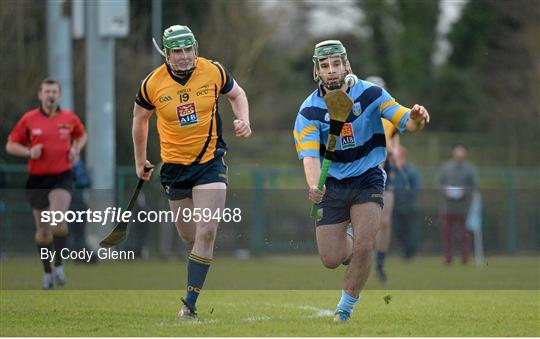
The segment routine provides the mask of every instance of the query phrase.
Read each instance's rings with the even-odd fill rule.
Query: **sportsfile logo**
[[[64,223],[82,222],[99,224],[103,226],[110,223],[128,222],[153,223],[157,222],[161,223],[166,222],[206,222],[215,221],[227,223],[238,223],[242,221],[242,210],[239,208],[225,208],[221,209],[199,208],[186,208],[180,207],[174,211],[170,210],[149,211],[143,210],[136,212],[115,207],[108,207],[103,210],[94,210],[88,209],[84,211],[53,211],[45,210],[40,213],[40,218],[41,222],[54,226]]]
[[[356,145],[355,138],[353,129],[351,123],[345,123],[343,126],[341,133],[341,145],[343,150],[357,146]]]

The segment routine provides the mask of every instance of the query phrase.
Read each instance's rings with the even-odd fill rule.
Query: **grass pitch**
[[[439,258],[421,258],[407,265],[394,257],[389,260],[390,290],[381,290],[372,277],[350,321],[341,325],[333,324],[332,315],[339,296],[343,269],[333,270],[323,269],[317,257],[308,256],[281,256],[241,261],[225,258],[217,259],[212,268],[206,288],[199,299],[198,308],[201,321],[194,323],[176,319],[185,279],[185,265],[178,262],[141,261],[121,263],[101,263],[95,266],[67,264],[68,290],[37,291],[41,274],[38,259],[14,259],[1,262],[0,336],[369,336],[540,336],[540,296],[538,288],[538,261],[536,257],[492,258],[486,267],[462,266],[443,267]],[[408,289],[410,285],[418,285],[418,289]],[[457,284],[467,278],[468,284]],[[302,291],[298,286],[298,281],[304,285]]]
[[[335,325],[331,319],[334,307],[340,295],[339,291],[207,291],[200,297],[199,308],[200,322],[177,320],[179,291],[2,291],[0,329],[3,336],[349,336],[540,336],[540,326],[538,320],[538,291],[369,291],[365,293],[350,321],[345,324]],[[387,305],[383,299],[388,294],[392,295],[392,301]]]

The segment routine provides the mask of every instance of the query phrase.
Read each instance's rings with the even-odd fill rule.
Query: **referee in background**
[[[87,137],[84,126],[75,113],[59,107],[61,96],[61,87],[59,81],[52,79],[46,79],[41,82],[37,95],[41,106],[26,112],[18,122],[9,135],[5,150],[12,155],[27,158],[29,175],[26,185],[26,196],[32,208],[36,227],[35,240],[40,257],[44,250],[56,251],[53,270],[49,259],[42,259],[44,273],[42,281],[42,289],[52,289],[54,285],[62,286],[66,283],[66,279],[60,254],[61,250],[65,247],[65,240],[68,233],[68,228],[65,221],[53,227],[41,221],[41,212],[47,210],[64,212],[68,210],[71,199],[71,191],[73,182],[72,165],[87,142]]]

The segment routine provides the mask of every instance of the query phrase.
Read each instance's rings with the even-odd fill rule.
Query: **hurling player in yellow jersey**
[[[154,167],[147,159],[146,153],[149,121],[152,113],[156,111],[161,153],[163,164],[160,170],[160,180],[168,198],[171,211],[185,210],[198,211],[202,214],[211,212],[212,218],[204,218],[198,223],[181,217],[175,224],[182,240],[192,248],[189,258],[186,298],[181,298],[183,304],[179,313],[180,318],[197,320],[196,302],[203,285],[212,260],[214,243],[220,214],[225,205],[227,177],[227,168],[222,160],[227,148],[222,138],[222,125],[218,110],[218,96],[223,93],[228,99],[235,115],[234,130],[237,137],[248,138],[251,134],[248,102],[244,91],[219,63],[198,56],[198,44],[192,31],[187,26],[175,25],[164,30],[162,40],[165,63],[157,68],[145,78],[135,100],[132,132],[137,176],[147,181],[153,170],[145,173],[144,167]]]
[[[387,282],[387,277],[384,266],[386,255],[389,249],[391,238],[392,224],[391,226],[394,203],[394,182],[397,169],[395,159],[396,150],[400,147],[399,130],[390,120],[381,118],[386,141],[387,154],[386,161],[382,164],[387,175],[383,200],[384,205],[381,218],[380,227],[375,240],[375,256],[376,264],[375,271],[380,282],[386,287]],[[368,76],[365,80],[385,89],[385,82],[380,76]]]
[[[380,226],[375,239],[375,249],[376,271],[377,277],[383,286],[386,286],[388,280],[384,266],[386,255],[389,249],[391,239],[393,207],[394,207],[394,182],[396,174],[396,170],[401,170],[396,166],[395,157],[396,152],[400,145],[399,129],[393,122],[382,117],[381,120],[385,136],[387,155],[386,160],[381,164],[386,172],[385,191],[383,197],[383,208],[380,222]],[[372,83],[381,88],[385,88],[385,82],[380,76],[368,76],[365,80]],[[352,225],[349,225],[347,230],[348,234],[352,234]]]

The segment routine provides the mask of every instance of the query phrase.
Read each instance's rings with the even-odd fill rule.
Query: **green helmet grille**
[[[346,50],[342,43],[338,40],[328,40],[319,43],[315,46],[313,58],[314,63],[318,63],[318,60],[332,55],[339,55],[345,60],[347,59]]]
[[[162,38],[163,40],[163,47],[168,50],[173,49],[184,48],[196,45],[196,40],[191,30],[186,26],[177,25],[169,27],[165,30]]]

